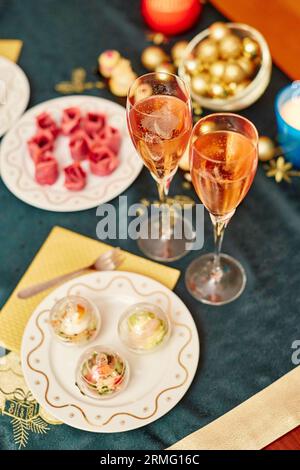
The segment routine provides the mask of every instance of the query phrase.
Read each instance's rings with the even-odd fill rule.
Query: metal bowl
[[[193,100],[200,104],[202,107],[217,111],[235,111],[243,109],[249,106],[259,99],[266,89],[270,81],[272,68],[272,61],[268,45],[261,33],[254,28],[242,23],[225,23],[231,31],[242,38],[247,36],[257,41],[261,49],[262,59],[260,67],[257,73],[248,86],[233,96],[224,99],[203,97],[194,93],[192,89],[190,90]],[[199,43],[209,36],[209,29],[205,29],[191,40],[186,49],[183,60],[179,67],[178,74],[182,78],[190,85],[190,76],[185,70],[185,60],[192,55]]]

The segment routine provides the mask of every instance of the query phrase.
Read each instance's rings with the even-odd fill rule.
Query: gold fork
[[[88,266],[84,267],[63,275],[58,276],[50,280],[30,286],[18,292],[17,296],[21,299],[26,299],[35,295],[51,287],[53,287],[74,277],[88,270],[101,271],[111,271],[117,269],[124,260],[125,256],[119,248],[115,248],[106,252],[98,257],[95,262]]]

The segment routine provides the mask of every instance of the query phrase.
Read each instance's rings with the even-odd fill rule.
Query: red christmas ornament
[[[173,35],[181,33],[190,28],[197,20],[202,9],[202,6],[199,0],[142,0],[142,6],[141,4],[142,13],[146,22],[153,30],[161,32],[167,35]]]

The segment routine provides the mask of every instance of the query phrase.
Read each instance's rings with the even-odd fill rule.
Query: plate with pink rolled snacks
[[[137,155],[127,131],[125,112],[123,107],[113,102],[99,97],[77,95],[58,98],[41,103],[27,111],[8,133],[3,140],[0,151],[1,176],[5,184],[14,195],[26,203],[42,209],[61,212],[78,211],[92,208],[109,201],[121,194],[130,186],[140,173],[143,164]]]
[[[17,121],[24,112],[28,104],[30,95],[30,86],[27,78],[23,70],[16,64],[7,58],[0,56],[0,137],[2,137]]]

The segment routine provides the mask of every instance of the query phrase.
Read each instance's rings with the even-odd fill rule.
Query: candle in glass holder
[[[281,111],[282,118],[286,121],[286,123],[295,128],[299,130],[300,130],[300,96],[294,97],[296,98],[291,99],[283,104]]]
[[[278,130],[278,139],[286,158],[292,162],[296,167],[300,167],[300,81],[296,81],[281,90],[277,96],[275,107]]]

